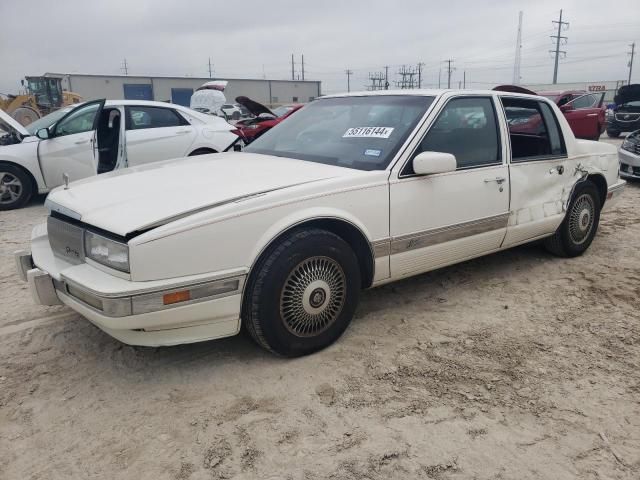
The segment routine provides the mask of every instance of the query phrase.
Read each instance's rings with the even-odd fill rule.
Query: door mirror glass
[[[36,131],[36,136],[41,139],[48,139],[50,135],[49,136],[49,132],[48,128],[41,128]]]
[[[457,167],[457,161],[455,155],[448,153],[427,151],[419,154],[413,159],[413,169],[416,175],[427,175],[439,173],[443,173],[455,171]]]

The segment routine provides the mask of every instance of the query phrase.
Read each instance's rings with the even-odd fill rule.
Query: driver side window
[[[85,132],[93,130],[96,115],[100,105],[97,103],[78,108],[58,123],[55,128],[55,136],[63,136]]]

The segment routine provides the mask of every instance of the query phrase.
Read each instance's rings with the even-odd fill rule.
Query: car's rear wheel
[[[283,356],[294,357],[312,353],[328,346],[340,337],[350,323],[357,305],[361,283],[358,261],[350,246],[341,238],[330,232],[319,229],[299,229],[291,232],[271,246],[260,259],[248,283],[243,304],[243,323],[254,340],[264,348]]]
[[[619,137],[621,132],[620,131],[612,130],[607,129],[607,133],[608,137],[613,138],[617,138]]]
[[[30,176],[20,168],[13,165],[0,163],[0,210],[8,210],[20,208],[25,205],[32,196],[33,187]]]
[[[553,254],[564,257],[573,257],[578,256],[585,252],[592,242],[598,228],[600,215],[601,203],[597,188],[591,181],[585,181],[577,186],[568,207],[565,218],[554,235],[544,240],[545,247]]]

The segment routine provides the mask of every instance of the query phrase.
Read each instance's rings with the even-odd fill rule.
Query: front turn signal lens
[[[189,290],[183,290],[185,291],[180,291],[169,293],[163,295],[163,305],[169,305],[182,302],[191,300],[191,294]]]

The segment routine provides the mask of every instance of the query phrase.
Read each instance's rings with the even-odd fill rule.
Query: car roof
[[[168,102],[164,102],[144,100],[127,100],[123,99],[121,100],[106,100],[105,103],[106,106],[132,105],[143,106],[152,106],[170,108],[188,108],[181,105],[175,104]]]
[[[459,89],[400,89],[396,90],[363,91],[326,95],[319,98],[335,98],[355,96],[395,96],[399,95],[416,96],[440,96],[447,93],[458,94],[514,97],[533,98],[540,101],[540,97],[537,95],[491,90]]]
[[[564,91],[542,91],[538,93],[541,95],[556,96],[560,96],[570,94],[585,94],[589,93],[583,90],[566,90]]]

